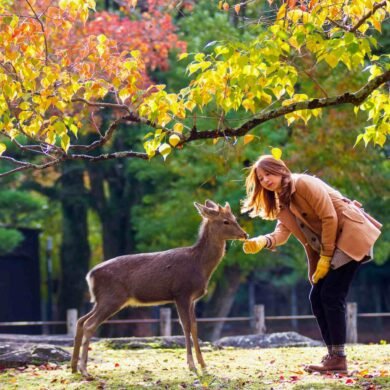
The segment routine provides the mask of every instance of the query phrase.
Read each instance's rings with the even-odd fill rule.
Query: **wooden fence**
[[[253,334],[266,334],[266,322],[270,321],[287,320],[297,320],[316,319],[313,315],[265,316],[265,305],[255,305],[253,309],[254,315],[249,317],[230,317],[208,318],[198,318],[197,323],[208,322],[228,322],[249,321],[253,323]],[[161,336],[172,336],[172,323],[180,320],[176,318],[172,318],[172,312],[171,308],[161,307],[160,312],[159,319],[132,319],[110,320],[106,321],[107,324],[129,324],[140,323],[149,324],[158,323]],[[390,313],[358,313],[357,303],[351,302],[347,304],[347,343],[357,343],[358,337],[357,324],[358,326],[358,318],[390,317]],[[76,309],[69,309],[67,312],[67,317],[66,321],[36,321],[14,322],[0,322],[0,332],[2,327],[9,326],[41,326],[45,327],[53,325],[66,325],[68,335],[74,337],[75,333],[78,314]]]

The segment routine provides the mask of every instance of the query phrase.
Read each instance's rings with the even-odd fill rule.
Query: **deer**
[[[210,278],[225,254],[226,240],[247,240],[248,235],[237,222],[228,202],[223,207],[210,200],[206,200],[204,205],[194,202],[195,206],[202,218],[197,240],[194,245],[187,247],[180,247],[159,252],[132,254],[121,256],[102,262],[90,270],[86,277],[93,306],[92,310],[77,321],[71,367],[73,373],[80,372],[84,377],[91,378],[87,370],[88,351],[90,340],[98,326],[123,308],[129,306],[151,306],[174,303],[176,307],[185,338],[186,353],[188,368],[192,371],[197,372],[192,353],[191,336],[198,364],[205,370],[206,366],[199,346],[195,308],[196,302],[207,293],[207,289]]]

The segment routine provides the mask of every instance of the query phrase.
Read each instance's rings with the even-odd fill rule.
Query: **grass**
[[[250,350],[229,348],[218,350],[203,348],[205,361],[208,365],[207,373],[191,374],[187,369],[184,349],[157,349],[115,350],[109,349],[102,343],[94,343],[91,348],[88,368],[95,380],[85,381],[80,374],[71,374],[69,364],[57,365],[49,364],[38,367],[30,366],[26,368],[10,369],[0,372],[0,389],[67,389],[171,389],[254,389],[258,390],[311,389],[362,389],[369,390],[390,389],[390,345],[359,345],[347,347],[349,362],[349,374],[345,376],[309,374],[303,371],[304,363],[317,363],[325,352],[325,348],[296,348],[256,349]]]

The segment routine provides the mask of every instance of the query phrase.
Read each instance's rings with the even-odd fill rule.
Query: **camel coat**
[[[271,241],[271,250],[280,245],[284,244],[292,233],[301,243],[305,249],[308,260],[310,280],[315,271],[320,254],[331,257],[337,247],[357,262],[363,260],[368,253],[379,236],[382,225],[363,210],[358,202],[350,200],[344,197],[337,191],[318,178],[304,174],[293,174],[290,207],[281,210],[278,215],[276,228],[273,233],[266,235]],[[310,228],[321,241],[321,254],[317,253],[310,245],[298,224],[297,219]],[[312,240],[318,239],[313,236]]]

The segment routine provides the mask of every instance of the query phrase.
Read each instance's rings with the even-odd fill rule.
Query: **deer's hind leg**
[[[73,351],[71,363],[71,368],[73,373],[77,373],[77,367],[80,351],[81,344],[83,336],[83,326],[85,321],[92,316],[95,312],[96,305],[95,305],[90,312],[85,315],[78,320],[77,323],[76,333],[74,341]]]
[[[88,350],[91,338],[94,333],[100,324],[119,311],[123,302],[113,305],[113,302],[108,303],[103,301],[97,303],[94,311],[90,317],[86,319],[83,325],[83,331],[82,348],[81,355],[79,363],[79,369],[83,376],[88,377],[92,377],[88,374],[87,370]]]
[[[197,325],[195,311],[195,303],[196,302],[192,301],[190,307],[190,313],[191,329],[191,333],[195,351],[198,363],[200,364],[202,368],[205,368],[206,366],[205,362],[202,355],[199,344],[198,335]]]
[[[191,319],[190,314],[191,298],[182,298],[182,297],[175,301],[178,312],[180,320],[183,330],[185,338],[186,346],[187,358],[187,362],[190,370],[196,372],[196,368],[194,362],[192,354],[191,343]]]

